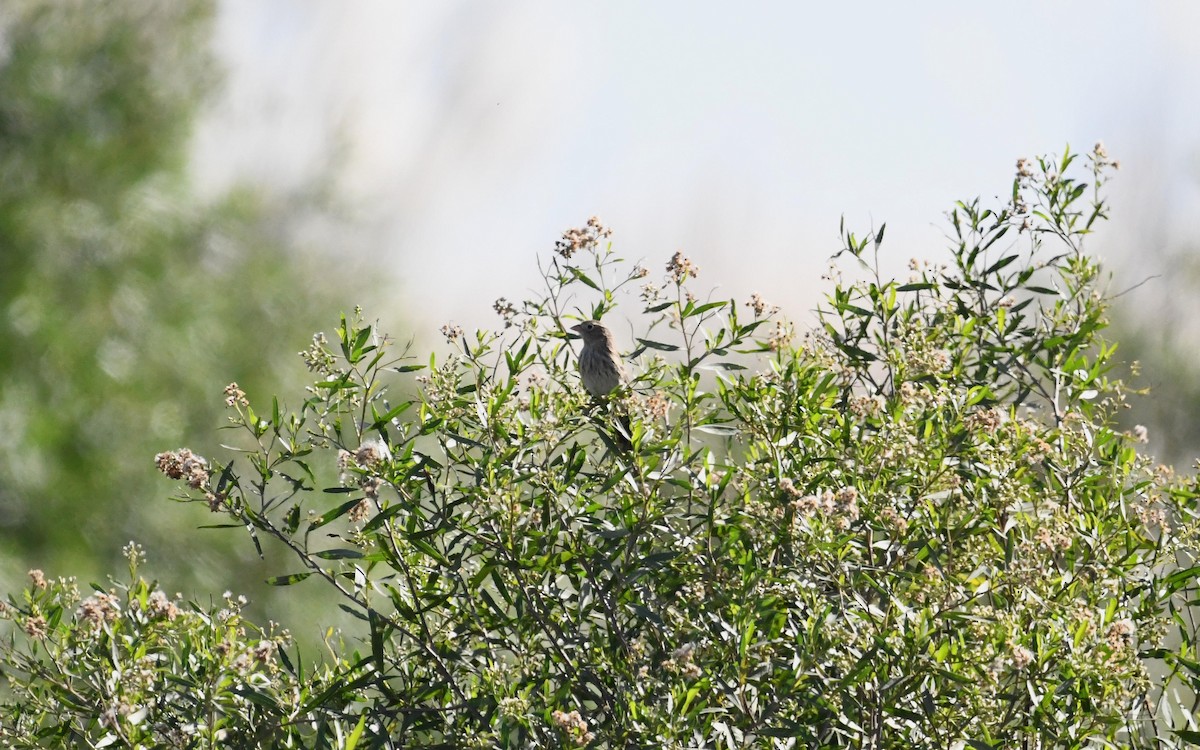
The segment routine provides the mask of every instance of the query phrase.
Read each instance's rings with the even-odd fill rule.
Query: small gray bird
[[[579,368],[583,385],[595,400],[605,399],[624,379],[624,369],[612,333],[598,321],[588,319],[571,328],[583,339],[583,345],[579,354]],[[627,453],[632,446],[631,438],[632,428],[628,415],[622,406],[613,416],[617,425],[611,434],[601,430],[602,435],[619,453]]]
[[[579,355],[579,368],[584,387],[594,398],[601,398],[606,396],[619,385],[624,375],[624,370],[616,346],[613,334],[598,321],[588,319],[570,329],[579,334],[583,341],[583,345]]]

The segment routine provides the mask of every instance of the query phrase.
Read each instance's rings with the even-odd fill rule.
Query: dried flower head
[[[666,418],[671,406],[670,400],[660,392],[654,392],[644,403],[644,408],[647,415],[656,420],[663,420]]]
[[[682,251],[676,251],[666,266],[666,269],[673,278],[676,284],[681,284],[689,278],[696,278],[698,274],[698,267],[689,259],[683,255]]]
[[[505,329],[514,326],[514,319],[517,313],[515,306],[505,298],[501,297],[493,303],[493,309],[504,321]]]
[[[1128,619],[1122,619],[1112,623],[1106,634],[1106,640],[1109,646],[1114,650],[1119,650],[1131,648],[1133,644],[1133,640],[1136,629],[1134,623]]]
[[[1002,409],[993,407],[975,411],[968,415],[964,421],[965,426],[972,431],[980,431],[990,434],[995,433],[1007,416]]]
[[[224,388],[225,402],[228,407],[245,406],[249,405],[245,392],[241,390],[236,382],[232,382]]]
[[[369,517],[372,506],[368,499],[364,498],[349,510],[347,517],[349,522],[353,524],[361,523]]]
[[[23,625],[23,629],[28,637],[40,640],[45,638],[48,633],[48,625],[46,619],[40,614],[30,616],[26,619]]]
[[[175,620],[179,613],[177,605],[161,590],[155,590],[150,595],[148,599],[149,612],[157,619]]]
[[[800,516],[808,516],[817,512],[821,505],[820,498],[816,495],[810,494],[794,498],[789,504],[793,511]]]
[[[225,498],[225,493],[215,493],[211,491],[205,491],[205,500],[209,508],[210,512],[218,512],[222,509]]]
[[[174,479],[183,479],[194,489],[202,489],[207,486],[209,475],[208,462],[204,458],[193,453],[188,448],[182,448],[176,451],[163,452],[156,454],[155,461],[157,468],[168,477]]]
[[[904,535],[907,531],[909,523],[908,520],[892,507],[885,507],[880,511],[879,518],[885,525],[895,530],[898,535]]]
[[[114,621],[119,615],[120,610],[118,600],[113,596],[103,592],[96,592],[81,603],[79,612],[79,616],[85,621],[98,626]]]
[[[270,661],[276,650],[276,644],[270,640],[263,640],[251,649],[251,653],[254,659],[261,663],[266,663]]]
[[[1011,659],[1014,667],[1019,670],[1024,670],[1033,662],[1035,655],[1032,651],[1020,645],[1010,644],[1011,654]]]
[[[585,250],[594,251],[600,246],[600,241],[611,236],[612,230],[604,226],[596,216],[589,218],[585,227],[568,229],[563,234],[561,239],[556,241],[555,252],[565,259],[570,259],[575,253]]]
[[[858,503],[858,491],[853,487],[847,486],[839,489],[834,498],[835,502],[836,511],[852,520],[856,520],[859,516]]]
[[[875,416],[882,412],[886,404],[886,400],[880,395],[877,394],[873,395],[856,395],[851,397],[848,405],[851,413],[857,417],[862,418]]]
[[[1027,447],[1024,454],[1024,458],[1027,464],[1032,465],[1040,464],[1052,451],[1052,447],[1045,441],[1040,438],[1034,438]]]
[[[766,342],[767,348],[771,351],[780,351],[786,348],[790,343],[794,337],[794,333],[791,327],[782,321],[776,321],[775,327]]]
[[[746,304],[753,311],[755,318],[763,317],[764,314],[773,315],[779,311],[778,306],[768,304],[758,293],[754,293]]]
[[[392,459],[392,455],[390,449],[382,439],[376,437],[363,442],[353,456],[355,463],[363,468],[369,468]]]
[[[582,718],[578,711],[565,712],[557,710],[552,713],[552,722],[565,732],[575,746],[585,746],[594,740],[594,733],[588,731],[588,724]]]
[[[377,499],[379,495],[379,491],[384,482],[383,478],[376,476],[365,476],[361,478],[359,483],[364,492],[366,497],[372,499]]]

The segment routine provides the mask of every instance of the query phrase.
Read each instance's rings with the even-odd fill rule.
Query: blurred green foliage
[[[155,500],[163,493],[151,463],[155,453],[212,432],[224,419],[222,387],[235,379],[250,394],[277,382],[318,321],[329,319],[336,307],[323,290],[335,288],[325,269],[322,284],[282,232],[290,215],[313,208],[240,189],[215,201],[200,200],[187,179],[188,139],[199,108],[219,83],[209,43],[215,7],[209,0],[91,2],[11,0],[0,7],[0,306],[0,545],[9,582],[33,565],[86,577],[113,568],[129,538],[143,543],[173,590],[238,588],[262,577],[245,568],[258,558],[249,544],[236,548],[183,531],[210,521],[205,513],[163,513]]]
[[[1196,471],[1200,457],[1200,423],[1194,418],[1200,407],[1200,380],[1197,376],[1195,290],[1200,287],[1200,248],[1185,244],[1166,252],[1162,257],[1143,262],[1131,276],[1133,282],[1114,306],[1114,338],[1120,340],[1123,357],[1139,375],[1132,380],[1145,392],[1134,403],[1135,408],[1123,416],[1124,426],[1133,430],[1137,424],[1145,426],[1149,452],[1180,471]]]

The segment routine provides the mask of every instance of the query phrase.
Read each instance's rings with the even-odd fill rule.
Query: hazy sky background
[[[1100,138],[1123,167],[1113,187],[1115,220],[1092,245],[1106,257],[1136,257],[1121,279],[1136,282],[1170,243],[1199,234],[1200,2],[927,2],[749,3],[608,1],[603,3],[227,0],[221,4],[216,45],[228,68],[227,89],[196,136],[196,175],[213,190],[243,179],[292,190],[332,167],[360,229],[313,236],[313,242],[367,257],[391,282],[400,310],[425,339],[443,322],[493,326],[493,299],[519,297],[538,282],[534,258],[549,253],[561,232],[597,214],[610,226],[621,255],[659,270],[674,250],[681,249],[701,267],[698,289],[716,284],[720,295],[743,300],[756,291],[803,323],[818,299],[827,257],[838,249],[838,217],[863,230],[887,221],[889,264],[900,275],[909,257],[943,258],[943,215],[957,198],[1002,196],[1009,188],[1016,158],[1072,147],[1086,152]],[[1138,292],[1148,303],[1163,292],[1152,282]]]

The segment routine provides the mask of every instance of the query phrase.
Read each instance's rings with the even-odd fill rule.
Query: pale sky
[[[1060,151],[1066,143],[1084,152],[1100,139],[1123,167],[1112,189],[1115,219],[1092,246],[1107,257],[1137,258],[1122,274],[1145,273],[1149,258],[1197,232],[1200,213],[1200,3],[1074,1],[785,3],[464,1],[224,0],[218,20],[217,49],[228,68],[228,89],[197,134],[195,168],[201,184],[215,190],[241,179],[287,190],[333,166],[362,230],[314,236],[312,241],[346,253],[364,253],[389,282],[402,319],[428,341],[442,323],[493,326],[492,300],[519,297],[538,282],[534,257],[548,255],[562,231],[598,214],[613,230],[619,252],[658,271],[677,248],[701,267],[697,285],[743,301],[756,291],[803,323],[819,298],[826,259],[837,250],[839,216],[855,229],[888,224],[886,253],[897,275],[910,257],[944,258],[943,216],[955,199],[1006,194],[1017,157]],[[1149,284],[1147,301],[1163,296]]]

